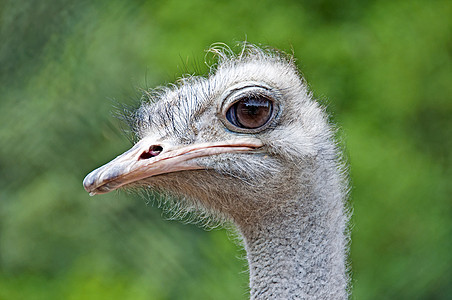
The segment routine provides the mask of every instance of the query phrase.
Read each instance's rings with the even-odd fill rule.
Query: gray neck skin
[[[345,264],[346,260],[346,224],[347,218],[344,214],[343,194],[340,190],[340,183],[334,175],[329,178],[323,178],[321,187],[313,187],[298,196],[294,201],[287,201],[285,207],[269,214],[260,223],[251,226],[241,227],[249,263],[251,299],[348,299],[347,287],[348,281]]]

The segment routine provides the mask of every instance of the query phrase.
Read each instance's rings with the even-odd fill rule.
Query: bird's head
[[[237,220],[243,220],[276,207],[288,197],[300,192],[298,186],[309,183],[309,177],[302,174],[312,171],[312,160],[318,155],[330,134],[325,115],[317,103],[313,101],[293,62],[279,54],[262,50],[255,47],[249,47],[239,55],[221,57],[217,67],[208,77],[189,77],[181,79],[177,85],[152,91],[146,94],[146,99],[135,114],[134,128],[139,141],[130,149],[110,162],[87,175],[83,183],[86,190],[92,195],[106,193],[122,187],[139,186],[168,191],[192,200],[207,210]]]

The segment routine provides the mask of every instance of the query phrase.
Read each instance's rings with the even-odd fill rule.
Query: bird
[[[348,252],[350,240],[349,220],[351,214],[347,203],[349,187],[348,170],[340,143],[337,139],[337,130],[324,106],[316,100],[296,65],[294,56],[277,50],[247,43],[235,52],[226,46],[214,46],[209,50],[217,59],[206,76],[187,75],[177,80],[175,84],[144,91],[139,109],[132,113],[131,122],[137,141],[129,150],[88,174],[83,181],[84,188],[92,195],[101,194],[122,188],[146,189],[167,194],[185,211],[198,211],[216,220],[234,225],[241,237],[248,262],[250,299],[347,299],[350,294]]]

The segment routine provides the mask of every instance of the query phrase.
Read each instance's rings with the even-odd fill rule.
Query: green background
[[[114,114],[124,104],[136,106],[141,94],[140,90],[172,82],[184,73],[206,74],[205,51],[213,42],[223,42],[232,46],[242,40],[277,48],[294,54],[300,68],[318,99],[325,104],[340,128],[351,167],[351,201],[354,209],[351,254],[354,299],[450,299],[452,292],[452,74],[452,1],[203,1],[174,0],[157,2],[135,1],[0,1],[0,299],[246,299],[248,282],[243,250],[224,229],[207,230],[168,219],[152,200],[123,192],[91,197],[83,190],[82,181],[86,174],[131,146],[121,121]]]

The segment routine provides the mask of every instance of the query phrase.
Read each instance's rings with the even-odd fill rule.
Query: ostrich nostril
[[[157,145],[152,145],[154,146],[150,146],[148,150],[143,152],[143,153],[140,155],[139,160],[144,159],[148,159],[156,156],[160,154],[163,150],[163,148],[162,147]]]

